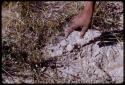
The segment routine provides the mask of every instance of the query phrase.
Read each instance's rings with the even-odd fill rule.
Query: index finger
[[[65,33],[66,39],[78,26],[74,24],[75,25],[71,25],[71,26],[66,28]]]
[[[65,31],[65,37],[67,38],[73,31],[73,29],[68,27]]]

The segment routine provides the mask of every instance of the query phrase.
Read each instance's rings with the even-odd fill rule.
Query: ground
[[[47,2],[41,1],[37,2],[33,2],[14,2],[10,3],[4,2],[2,5],[2,82],[5,83],[122,83],[123,81],[123,39],[120,38],[123,36],[123,13],[122,15],[123,3],[121,2],[109,2],[101,1],[100,7],[97,7],[93,17],[92,28],[87,31],[84,38],[80,39],[79,36],[80,35],[78,31],[75,31],[65,39],[64,31],[68,23],[73,15],[77,14],[80,9],[81,9],[84,2],[80,1],[68,2],[70,1],[55,1]]]

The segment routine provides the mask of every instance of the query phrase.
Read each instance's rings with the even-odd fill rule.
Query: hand
[[[83,12],[82,10],[78,15],[73,17],[68,27],[66,28],[65,33],[66,37],[68,37],[70,33],[72,33],[75,29],[77,31],[81,31],[80,34],[80,38],[82,38],[85,34],[90,25],[93,12],[93,5],[94,5],[92,1],[86,1],[85,4],[86,5],[84,9],[83,8]]]
[[[83,16],[78,15],[73,18],[73,19],[70,23],[68,27],[66,28],[65,33],[65,34],[67,38],[70,34],[71,33],[75,30],[76,31],[81,31],[80,34],[80,38],[82,38],[87,30],[88,28],[89,23],[88,25],[87,22],[84,21],[86,21]]]

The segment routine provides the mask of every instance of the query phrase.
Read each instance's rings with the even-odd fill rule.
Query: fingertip
[[[87,27],[83,27],[85,28],[82,28],[82,30],[80,34],[80,38],[83,38],[87,30]]]
[[[84,38],[82,37],[84,36],[80,35],[80,39]]]
[[[69,34],[69,31],[67,29],[65,32],[65,37],[67,38]]]
[[[73,30],[72,28],[67,28],[65,31],[65,37],[67,38],[70,34],[71,32],[72,34]]]
[[[81,32],[80,37],[81,40],[83,38],[85,33]]]
[[[66,33],[65,36],[66,39],[68,37],[68,33]]]

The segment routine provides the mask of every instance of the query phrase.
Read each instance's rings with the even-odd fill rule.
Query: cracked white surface
[[[79,52],[77,48],[75,52],[75,46],[76,44],[81,46],[87,43],[91,40],[92,40],[96,37],[100,36],[101,33],[99,31],[93,30],[88,30],[85,35],[83,39],[80,39],[79,34],[80,36],[79,32],[74,31],[66,40],[64,39],[61,40],[56,46],[52,46],[52,48],[54,51],[50,53],[52,57],[61,56],[59,57],[64,59],[60,61],[60,62],[64,64],[64,67],[60,68],[57,69],[63,73],[58,75],[62,76],[61,75],[66,78],[67,78],[68,74],[70,79],[73,77],[69,75],[72,75],[81,74],[77,77],[80,77],[82,82],[87,82],[85,83],[92,82],[99,83],[110,82],[106,80],[109,79],[112,81],[118,82],[122,82],[123,72],[123,55],[121,54],[123,51],[124,50],[119,47],[122,46],[118,43],[119,44],[111,46],[107,46],[99,48],[98,44],[97,46],[98,41],[94,43],[88,45],[84,47],[80,47],[80,48]],[[102,64],[102,68],[97,67],[99,66],[97,65]],[[63,52],[66,52],[64,56],[63,53]],[[114,61],[114,57],[115,59],[117,61]],[[106,71],[107,73],[103,72]],[[81,76],[84,75],[86,76]],[[110,77],[108,76],[109,75],[110,75]],[[111,77],[111,79],[109,78]],[[108,75],[107,74],[108,73]]]

